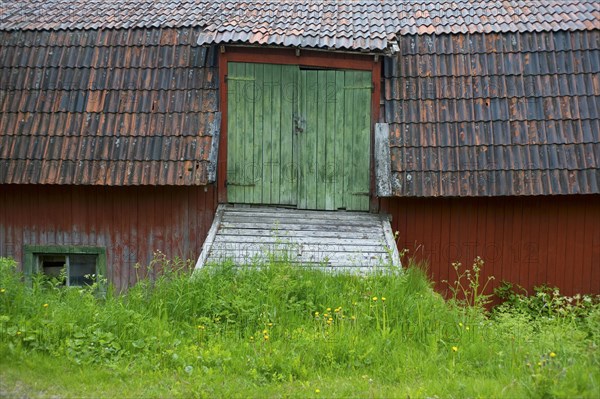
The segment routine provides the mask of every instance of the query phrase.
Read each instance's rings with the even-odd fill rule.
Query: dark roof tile
[[[505,36],[494,34],[469,36],[469,65],[476,65],[476,77],[464,72],[461,40],[447,36],[405,36],[400,39],[401,53],[384,63],[385,86],[383,91],[385,119],[390,124],[392,167],[395,178],[394,194],[400,196],[450,196],[537,195],[599,193],[600,169],[600,72],[593,67],[598,57],[596,48],[582,49],[581,43],[599,43],[600,30],[587,32],[537,33],[516,33]]]
[[[186,29],[169,29],[151,30],[141,29],[133,33],[125,31],[54,32],[50,35],[43,32],[22,32],[16,41],[13,33],[1,32],[2,49],[0,112],[0,183],[40,184],[183,185],[207,183],[206,166],[217,108],[216,75],[214,68],[214,51],[181,41],[181,37],[195,36],[197,31]],[[161,171],[165,166],[174,170],[166,173],[150,173]],[[101,43],[101,47],[88,47],[86,43]],[[130,45],[124,47],[120,41],[129,41]]]
[[[564,4],[564,0],[541,0],[533,2],[515,2],[491,1],[482,6],[480,2],[465,0],[414,0],[407,2],[392,0],[123,0],[110,0],[99,2],[91,0],[31,0],[4,4],[0,20],[0,30],[77,30],[163,27],[167,28],[186,27],[203,28],[198,38],[200,44],[245,42],[260,45],[306,46],[325,48],[376,51],[386,50],[389,44],[397,35],[462,33],[585,30],[597,29],[600,18],[596,0],[579,0]],[[67,40],[69,45],[89,43],[90,38],[78,35],[58,36],[59,40]],[[105,43],[106,36],[100,36],[98,44]],[[150,37],[144,39],[159,44]],[[47,40],[42,36],[36,40]]]

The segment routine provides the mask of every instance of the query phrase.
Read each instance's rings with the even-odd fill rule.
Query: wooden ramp
[[[400,260],[388,216],[361,212],[327,211],[312,211],[271,207],[220,205],[195,268],[200,268],[207,264],[229,260],[238,265],[259,265],[272,257],[278,260],[285,260],[299,266],[325,267],[337,271],[347,271],[366,272],[383,268],[400,267]]]

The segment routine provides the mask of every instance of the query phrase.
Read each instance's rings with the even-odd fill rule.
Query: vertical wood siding
[[[24,244],[37,245],[80,245],[105,247],[107,251],[107,277],[119,290],[136,282],[136,273],[143,274],[155,251],[159,250],[171,258],[176,256],[195,260],[198,256],[207,233],[211,225],[216,207],[215,192],[210,186],[206,192],[204,187],[102,187],[76,186],[0,186],[0,256],[11,256],[21,263]],[[142,266],[138,271],[134,267],[137,262]]]
[[[448,293],[447,286],[442,280],[455,281],[455,275],[451,263],[457,261],[470,266],[477,255],[485,260],[484,277],[495,276],[492,288],[497,286],[504,280],[519,284],[531,292],[533,287],[544,283],[559,287],[564,294],[587,293],[600,293],[600,195],[583,196],[525,197],[438,199],[392,198],[382,200],[382,211],[393,215],[392,228],[400,233],[397,242],[399,249],[406,248],[419,259],[428,260],[430,274],[438,291]]]

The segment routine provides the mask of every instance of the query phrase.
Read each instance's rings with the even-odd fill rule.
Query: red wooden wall
[[[82,186],[28,186],[2,185],[0,189],[0,256],[11,256],[21,262],[23,254],[23,244],[42,245],[85,245],[107,247],[107,273],[110,280],[119,290],[135,282],[136,276],[135,264],[139,262],[141,274],[152,258],[154,251],[160,250],[170,258],[177,256],[196,260],[211,224],[216,206],[215,189],[200,187],[104,187]]]
[[[451,263],[457,261],[470,266],[477,255],[485,260],[485,276],[494,275],[494,287],[504,280],[519,284],[531,292],[534,286],[544,283],[559,287],[564,294],[587,293],[600,294],[600,195],[583,196],[467,198],[395,198],[382,200],[382,211],[393,215],[392,228],[399,232],[398,249],[406,248],[419,259],[429,260],[429,272],[436,283],[436,290],[447,293],[447,286],[442,280],[455,281],[455,275]]]

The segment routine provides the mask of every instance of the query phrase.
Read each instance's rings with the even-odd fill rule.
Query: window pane
[[[84,277],[86,276],[96,274],[96,263],[97,255],[79,255],[69,255],[70,266],[69,285],[74,286],[79,286],[91,284],[93,283],[93,279]]]
[[[39,263],[41,267],[40,270],[46,275],[50,277],[57,278],[60,276],[61,271],[65,268],[66,262],[66,257],[63,255],[38,255]]]

